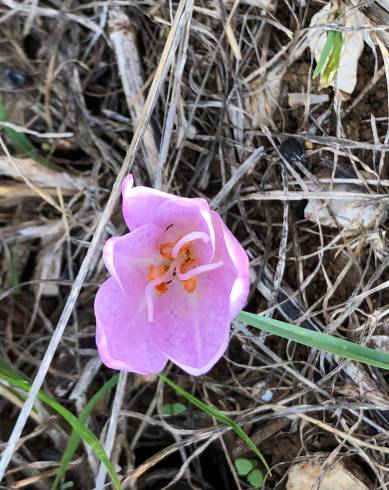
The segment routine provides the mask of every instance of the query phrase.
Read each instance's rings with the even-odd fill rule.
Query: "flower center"
[[[166,242],[161,244],[159,248],[161,258],[169,263],[161,266],[149,265],[147,272],[147,281],[150,282],[163,277],[165,274],[171,267],[174,261],[174,267],[173,276],[176,276],[176,270],[177,268],[182,275],[188,272],[196,266],[196,260],[194,257],[193,243],[189,241],[182,245],[179,249],[177,259],[172,255],[176,244],[182,239],[180,238],[176,243],[172,242]],[[196,277],[190,277],[192,278],[181,280],[179,279],[187,293],[192,293],[196,290],[197,282]],[[157,295],[161,295],[167,292],[172,279],[168,280],[155,285],[154,288]]]
[[[224,263],[220,261],[214,263],[199,265],[195,255],[193,241],[200,240],[206,243],[210,240],[208,235],[199,231],[195,231],[181,237],[174,242],[170,241],[159,244],[160,263],[158,265],[150,264],[147,269],[147,284],[145,290],[145,295],[148,313],[148,320],[153,322],[153,298],[155,295],[160,296],[167,292],[172,281],[179,281],[187,293],[191,294],[195,292],[197,287],[197,275],[221,267]]]

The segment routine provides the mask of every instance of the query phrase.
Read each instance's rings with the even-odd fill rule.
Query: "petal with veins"
[[[95,298],[95,311],[97,323],[96,336],[96,341],[99,352],[104,364],[114,369],[130,371],[142,374],[152,374],[160,372],[164,367],[167,361],[166,356],[157,349],[153,341],[153,333],[147,320],[147,310],[144,298],[144,290],[135,282],[129,290],[124,294],[114,278],[109,278],[100,287]]]

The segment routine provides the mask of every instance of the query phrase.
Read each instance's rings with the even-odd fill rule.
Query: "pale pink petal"
[[[194,375],[199,375],[208,371],[222,356],[227,346],[230,326],[230,298],[231,286],[224,281],[223,267],[197,275],[197,287],[193,293],[187,293],[181,281],[175,280],[169,285],[169,290],[157,298],[154,305],[154,320],[152,324],[155,325],[154,335],[153,339],[157,347],[171,360],[187,372]]]
[[[164,202],[159,207],[155,219],[155,223],[161,228],[168,229],[166,236],[168,240],[176,241],[183,236],[195,231],[204,233],[209,236],[210,241],[207,245],[200,241],[194,242],[195,255],[200,262],[204,263],[212,261],[215,248],[215,239],[210,208],[206,200],[201,198],[188,198],[174,197],[176,198]]]
[[[101,360],[110,368],[134,372],[147,375],[161,372],[166,365],[167,359],[155,346],[153,342],[153,332],[151,328],[151,324],[147,319],[147,310],[144,298],[144,291],[135,281],[124,295],[118,284],[113,278],[109,278],[100,287],[95,298],[96,332],[96,341]]]
[[[156,223],[155,216],[159,206],[167,200],[176,198],[176,196],[151,188],[140,186],[133,187],[133,181],[132,176],[128,176],[123,183],[122,188],[122,193],[123,199],[122,208],[123,216],[130,231],[134,230],[138,227],[145,224]]]
[[[160,245],[163,241],[164,231],[153,224],[147,224],[137,228],[132,232],[123,236],[110,238],[105,244],[103,251],[103,260],[109,272],[116,280],[124,292],[135,283],[144,288],[147,282],[147,269],[149,265],[157,265],[160,260]]]
[[[248,257],[244,249],[224,223],[220,217],[216,212],[212,211],[212,219],[215,231],[216,239],[216,244],[215,259],[222,259],[224,264],[223,269],[225,276],[225,280],[233,281],[230,297],[230,302],[231,320],[242,310],[246,302],[249,292],[250,285],[249,272],[249,262]]]

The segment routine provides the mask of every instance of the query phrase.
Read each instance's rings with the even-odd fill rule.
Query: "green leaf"
[[[236,434],[242,439],[249,449],[253,451],[264,465],[269,473],[270,475],[271,473],[270,469],[266,460],[255,444],[238,424],[233,420],[215,408],[203,402],[172,381],[166,376],[163,374],[159,374],[159,377],[169,386],[174,389],[177,393],[185,398],[189,402],[210,416],[215,418],[233,429]]]
[[[259,488],[262,486],[263,482],[263,476],[262,472],[258,469],[254,469],[247,477],[247,480],[250,485],[255,488]]]
[[[6,135],[16,150],[25,156],[31,158],[35,160],[42,165],[52,170],[57,171],[62,171],[62,169],[58,166],[48,160],[40,154],[25,134],[18,132],[12,128],[4,127],[4,131]],[[0,122],[10,122],[3,104],[0,100]]]
[[[74,430],[73,430],[70,436],[54,481],[50,490],[56,490],[65,473],[68,466],[78,446],[81,439],[80,435]],[[78,419],[80,423],[85,424],[90,415],[97,403],[110,393],[110,392],[116,385],[118,381],[118,375],[114,375],[111,379],[106,382],[92,397],[80,413]]]
[[[245,458],[237,458],[234,462],[235,467],[239,476],[245,476],[254,468],[253,463],[249,460]]]
[[[329,31],[322,51],[320,57],[313,74],[312,78],[314,79],[323,72],[327,64],[330,55],[334,45],[335,32],[338,32],[336,31]]]
[[[176,415],[181,414],[186,412],[186,405],[182,404],[183,403],[175,402],[177,403],[173,403],[172,408],[172,413]]]
[[[162,410],[163,415],[169,416],[172,415],[173,411],[172,409],[172,405],[168,403],[164,404],[163,403]]]
[[[246,324],[264,331],[296,342],[306,346],[311,347],[355,361],[389,370],[389,353],[361,346],[352,342],[341,339],[331,335],[309,330],[305,328],[277,320],[264,317],[248,312],[242,311],[237,317],[238,320]]]
[[[121,485],[118,477],[105,451],[100,442],[90,429],[83,424],[68,410],[59,403],[51,398],[43,392],[39,392],[38,398],[49,406],[64,418],[68,423],[91,448],[95,454],[105,467],[111,478],[116,490],[121,490]],[[17,387],[27,392],[31,389],[31,384],[28,380],[13,373],[6,367],[0,367],[0,378]]]

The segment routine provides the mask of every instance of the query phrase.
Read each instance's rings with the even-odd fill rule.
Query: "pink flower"
[[[122,189],[123,197],[123,214],[127,225],[131,232],[121,237],[113,237],[106,242],[103,254],[105,264],[112,277],[106,280],[98,290],[95,301],[95,311],[97,327],[96,340],[101,360],[111,368],[145,374],[161,372],[169,359],[190,374],[199,375],[211,369],[224,353],[228,344],[231,320],[239,313],[247,299],[249,287],[249,267],[246,253],[216,212],[212,211],[204,199],[179,197],[146,187],[133,187],[133,179],[131,175],[125,179]]]

